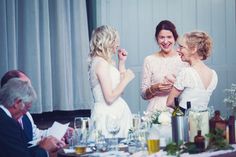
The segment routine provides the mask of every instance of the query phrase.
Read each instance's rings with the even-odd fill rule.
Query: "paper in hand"
[[[65,134],[68,128],[69,124],[70,123],[64,124],[62,124],[58,122],[54,122],[51,128],[48,129],[47,136],[51,136],[49,135],[53,136],[59,140],[61,140]]]

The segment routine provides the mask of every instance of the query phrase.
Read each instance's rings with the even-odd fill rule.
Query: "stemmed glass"
[[[114,138],[116,137],[114,136],[118,134],[120,130],[120,126],[118,117],[114,116],[107,116],[106,119],[106,128],[109,133],[112,134],[113,147],[110,147],[114,149],[114,150],[118,150],[118,138]]]

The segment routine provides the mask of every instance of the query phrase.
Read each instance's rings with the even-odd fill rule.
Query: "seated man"
[[[38,129],[34,122],[32,117],[30,113],[28,112],[21,117],[20,116],[18,120],[22,125],[22,129],[23,129],[25,134],[27,138],[27,142],[34,140],[39,139],[42,137],[45,137],[47,130],[42,130]],[[29,78],[21,71],[17,70],[11,70],[7,72],[6,72],[3,76],[1,80],[1,87],[8,82],[8,80],[12,79],[13,78],[20,78],[22,80],[26,81],[31,82]]]
[[[44,157],[48,156],[46,152],[52,153],[63,147],[64,143],[60,141],[53,137],[48,137],[42,140],[37,147],[31,148],[27,148],[27,140],[23,131],[19,123],[18,124],[18,119],[24,115],[31,107],[33,102],[36,98],[36,94],[34,89],[29,81],[25,81],[18,78],[11,78],[0,90],[0,157],[14,157],[18,156],[23,157]]]
[[[41,139],[41,137],[46,137],[47,133],[47,130],[42,130],[38,129],[34,122],[34,121],[30,113],[31,112],[25,112],[27,113],[18,119],[18,120],[22,125],[22,129],[23,129],[25,134],[27,138],[27,142],[34,140]],[[8,80],[12,79],[13,78],[20,78],[22,80],[26,81],[31,82],[27,75],[23,72],[18,70],[11,70],[7,72],[3,75],[3,76],[1,80],[1,87],[8,82]],[[71,128],[69,128],[68,131],[73,131],[73,129]]]

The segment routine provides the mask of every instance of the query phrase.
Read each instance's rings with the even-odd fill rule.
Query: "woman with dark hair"
[[[168,107],[166,105],[166,101],[175,81],[175,77],[182,67],[186,67],[188,65],[181,61],[180,57],[174,48],[178,36],[175,25],[171,21],[165,20],[159,23],[156,27],[155,38],[160,49],[152,54],[148,56],[144,59],[142,78],[141,89],[141,94],[142,98],[149,101],[147,109],[148,112],[152,112],[157,110],[162,111],[168,110]]]

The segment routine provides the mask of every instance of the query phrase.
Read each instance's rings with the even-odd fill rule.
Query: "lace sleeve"
[[[151,78],[152,74],[149,63],[147,59],[144,60],[142,75],[141,90],[141,95],[144,96],[145,96],[146,89],[150,87],[151,85]]]

